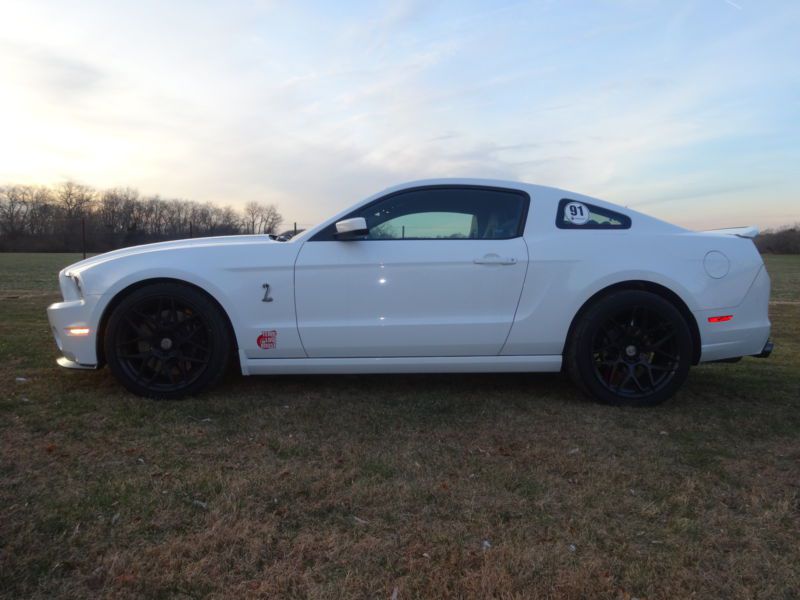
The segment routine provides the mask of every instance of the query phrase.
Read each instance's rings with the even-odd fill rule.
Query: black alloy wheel
[[[178,398],[197,393],[217,382],[225,372],[231,355],[231,338],[226,319],[216,304],[205,293],[186,285],[170,282],[153,284],[137,289],[123,299],[110,316],[104,337],[104,347],[109,366],[114,374],[127,389],[139,395],[156,398]]]
[[[655,294],[642,291],[625,290],[603,297],[585,312],[576,326],[566,354],[567,368],[580,387],[590,395],[602,402],[619,405],[646,406],[657,404],[671,397],[684,382],[691,362],[692,344],[689,329],[679,310],[670,302]]]

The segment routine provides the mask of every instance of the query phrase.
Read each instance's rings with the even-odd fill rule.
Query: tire
[[[225,372],[232,356],[232,338],[226,317],[216,303],[204,293],[190,286],[178,283],[165,282],[151,284],[131,292],[113,310],[107,324],[103,341],[106,359],[111,371],[125,388],[137,395],[159,399],[176,399],[197,394],[217,384]]]
[[[565,352],[566,368],[573,380],[587,394],[601,403],[625,406],[653,406],[671,398],[683,384],[688,374],[692,355],[692,341],[689,327],[678,309],[671,303],[658,295],[644,291],[625,290],[611,293],[594,302],[579,318]]]

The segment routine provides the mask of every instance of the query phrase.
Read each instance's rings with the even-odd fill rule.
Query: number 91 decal
[[[589,219],[589,210],[585,205],[579,202],[570,202],[564,206],[564,220],[575,225],[582,225],[587,223]]]

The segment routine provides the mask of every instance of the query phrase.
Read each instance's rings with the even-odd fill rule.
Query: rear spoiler
[[[710,230],[705,231],[702,233],[722,235],[730,235],[752,239],[756,237],[759,233],[758,227],[754,226],[748,226],[746,227],[740,227],[720,229]]]

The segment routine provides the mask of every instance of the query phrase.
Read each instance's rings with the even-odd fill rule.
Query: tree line
[[[252,233],[276,233],[284,219],[273,204],[250,202],[239,211],[229,206],[220,207],[213,204],[143,195],[131,188],[97,189],[70,181],[53,187],[18,185],[0,186],[0,251],[100,252],[138,244],[192,237]]]
[[[761,253],[782,254],[800,254],[800,225],[796,225],[770,230],[766,230],[754,239],[757,247]]]

